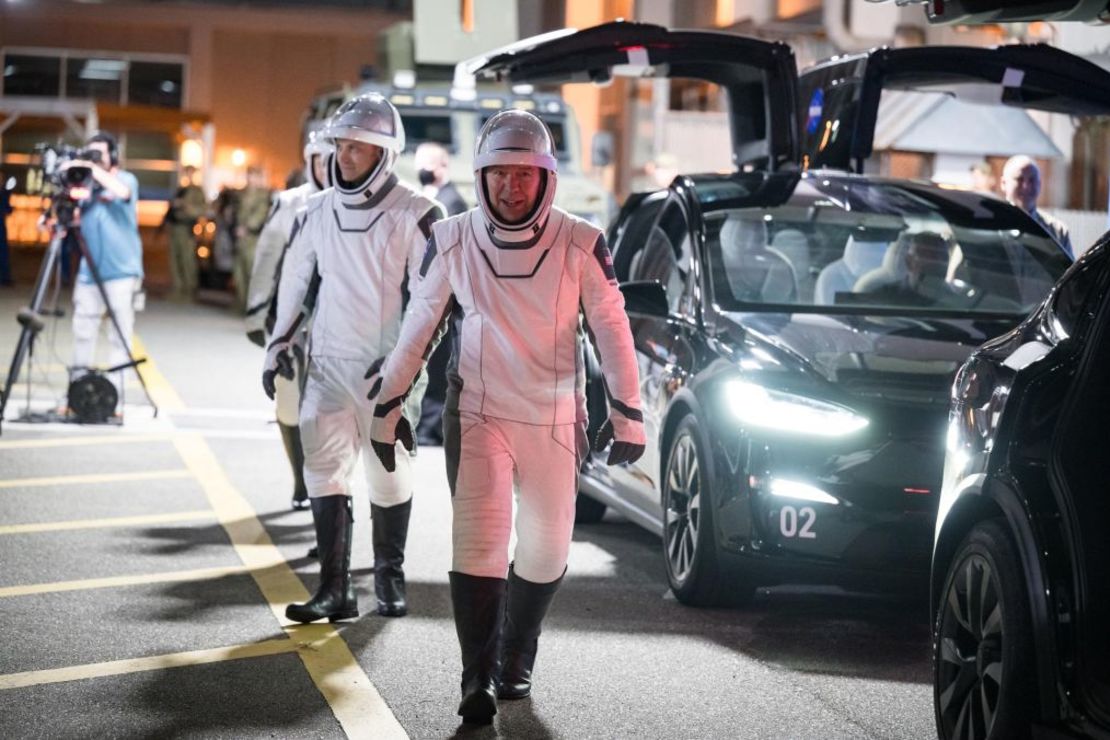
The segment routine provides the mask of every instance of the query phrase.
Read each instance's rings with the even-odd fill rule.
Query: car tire
[[[935,623],[934,658],[934,705],[939,736],[943,740],[1021,738],[1029,737],[1036,691],[1032,628],[1023,570],[1016,548],[999,520],[991,520],[976,525],[960,545],[948,571]]]
[[[663,515],[663,552],[665,568],[670,588],[679,602],[692,606],[709,606],[744,603],[754,591],[744,584],[727,579],[715,535],[712,493],[708,474],[707,455],[698,419],[690,413],[681,421],[673,434],[661,483]]]

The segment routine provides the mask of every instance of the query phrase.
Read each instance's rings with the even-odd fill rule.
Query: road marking
[[[39,533],[44,532],[99,528],[122,527],[185,521],[193,521],[212,518],[216,515],[210,509],[151,515],[142,515],[108,518],[32,523],[0,526],[0,535]]]
[[[65,476],[19,478],[0,481],[0,489],[92,484],[152,480],[186,479],[191,477],[191,473],[186,469],[168,469],[153,471],[140,471],[121,473],[93,474],[85,474]]]
[[[126,586],[173,582],[210,580],[227,576],[245,574],[248,569],[241,565],[189,570],[115,576],[4,587],[0,588],[0,598],[23,596],[27,595]]]
[[[150,442],[167,441],[173,436],[169,433],[133,434],[122,434],[103,433],[91,435],[77,435],[69,437],[57,437],[0,441],[0,450],[15,449],[46,448],[77,446],[130,444]]]
[[[137,366],[137,370],[142,377],[148,392],[160,412],[177,412],[186,408],[185,404],[166,378],[159,370],[156,364],[138,335],[134,334],[132,338],[132,354],[137,357],[145,357],[146,361]]]
[[[182,458],[201,484],[218,519],[225,529],[242,561],[252,575],[275,616],[289,635],[307,648],[298,652],[310,676],[329,704],[348,737],[407,738],[407,734],[355,659],[348,646],[331,624],[298,625],[285,619],[284,608],[289,602],[306,600],[309,595],[300,580],[280,555],[252,508],[232,484],[201,435],[182,434],[174,439]]]
[[[209,649],[73,666],[0,675],[0,690],[10,689],[95,678],[234,660],[279,655],[296,651],[303,646],[285,637],[260,642]]]

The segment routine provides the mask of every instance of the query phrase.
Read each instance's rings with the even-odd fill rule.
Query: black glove
[[[371,446],[386,471],[392,473],[396,470],[395,451],[395,444],[377,441],[371,438]],[[395,439],[401,442],[403,446],[409,453],[415,449],[415,440],[411,426],[406,418],[402,415],[398,420],[395,430]]]
[[[265,370],[262,376],[262,384],[264,391],[269,399],[273,400],[275,396],[275,379],[278,374],[290,381],[295,377],[293,359],[287,350],[283,349],[276,354],[274,358],[274,366]]]
[[[614,438],[614,428],[611,420],[607,419],[598,432],[594,446],[594,451],[601,452],[613,441],[607,461],[607,465],[614,465],[622,463],[631,463],[639,459],[645,451],[645,445],[622,441]]]

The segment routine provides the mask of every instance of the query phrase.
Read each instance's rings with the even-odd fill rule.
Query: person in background
[[[2,171],[0,171],[0,286],[12,286],[9,247],[6,225],[6,216],[13,212],[10,200],[10,189]]]
[[[249,281],[254,262],[254,253],[258,238],[269,214],[272,192],[267,188],[263,170],[252,165],[247,172],[247,185],[240,194],[235,231],[235,248],[234,279],[236,295],[236,303],[239,310],[245,313],[247,307]]]
[[[417,175],[424,195],[440,202],[444,207],[449,217],[465,212],[469,207],[463,199],[454,184],[449,180],[449,154],[442,145],[432,142],[423,142],[417,148],[414,155],[414,163],[417,169]]]
[[[174,299],[191,300],[197,287],[198,269],[196,251],[196,237],[194,229],[197,222],[205,213],[207,205],[204,193],[194,181],[196,168],[188,164],[184,169],[179,186],[173,197],[166,215],[166,221],[169,231],[170,263],[172,282],[172,295]]]
[[[970,176],[970,187],[974,190],[985,194],[998,195],[998,181],[989,163],[985,161],[981,161],[974,164],[969,168]]]
[[[1037,202],[1041,189],[1040,171],[1033,159],[1024,155],[1017,155],[1009,159],[1004,166],[1001,183],[1004,197],[1012,204],[1021,208],[1034,220],[1044,227],[1066,253],[1074,258],[1074,254],[1067,226],[1057,219],[1041,212],[1037,207]]]

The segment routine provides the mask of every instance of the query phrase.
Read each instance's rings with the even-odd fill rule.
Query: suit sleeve
[[[282,264],[278,290],[276,319],[272,339],[288,342],[296,335],[297,330],[303,326],[309,315],[309,311],[304,304],[309,291],[309,286],[316,272],[317,260],[315,241],[309,237],[306,225],[310,217],[310,213],[302,213],[295,220],[290,239],[290,244]]]
[[[247,332],[264,329],[264,324],[268,309],[273,298],[278,278],[278,271],[282,256],[289,239],[291,222],[290,215],[291,206],[282,203],[280,199],[276,199],[272,210],[262,230],[257,243],[249,282],[246,321]]]
[[[418,220],[415,227],[413,238],[413,246],[409,253],[407,264],[407,276],[410,295],[414,294],[422,278],[421,269],[432,235],[432,225],[443,218],[442,208],[437,204],[433,204]]]
[[[453,294],[442,257],[437,255],[436,240],[434,234],[429,240],[419,269],[420,277],[404,316],[397,345],[389,354],[382,372],[382,384],[377,398],[378,404],[375,410],[375,425],[378,420],[398,412],[410,389],[445,330],[453,302]]]
[[[610,254],[603,235],[599,233],[590,254],[584,259],[580,281],[580,301],[589,328],[594,338],[610,399],[610,407],[631,421],[641,422],[638,371],[630,325],[624,309],[624,299],[618,287]]]

